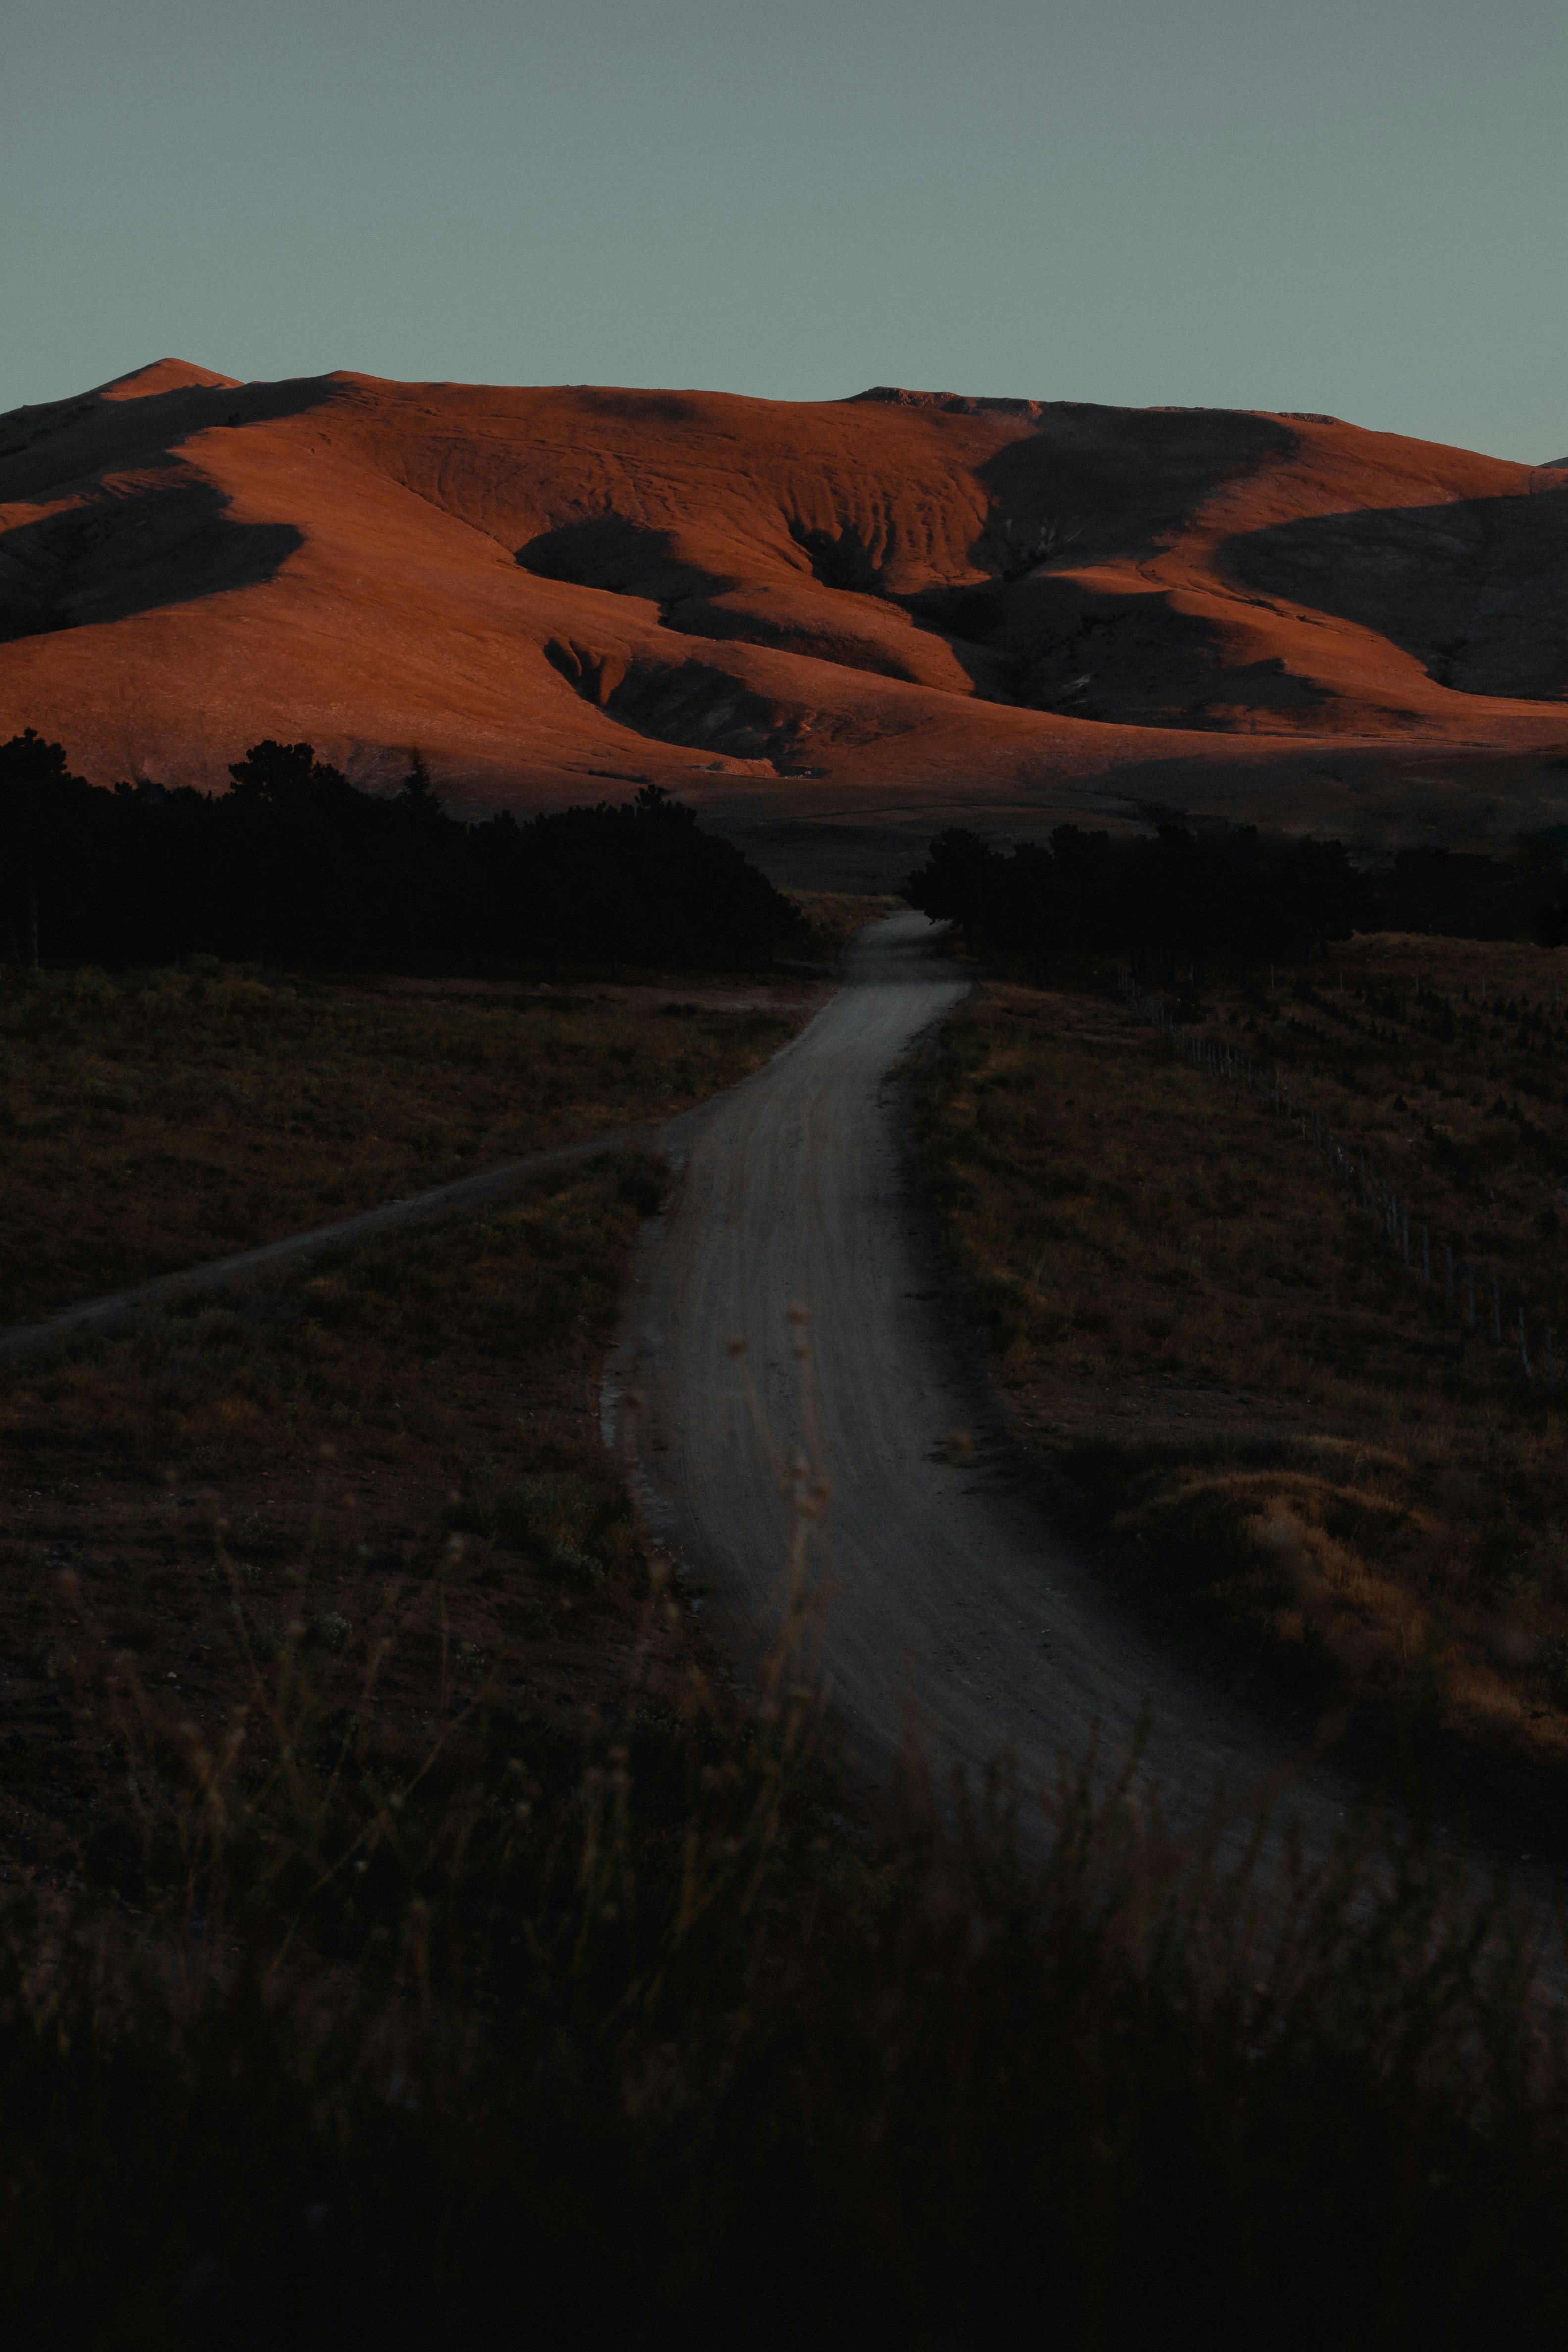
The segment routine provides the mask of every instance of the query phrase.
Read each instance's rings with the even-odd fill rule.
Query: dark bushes
[[[1548,946],[1568,940],[1561,849],[1548,839],[1520,837],[1507,856],[1459,856],[1444,850],[1404,849],[1377,875],[1355,869],[1344,844],[1305,839],[1265,841],[1255,829],[1234,826],[1203,834],[1169,823],[1146,838],[1120,838],[1064,824],[1045,844],[1023,843],[1005,852],[962,828],[950,828],[931,842],[926,863],[906,883],[905,895],[927,914],[956,921],[969,949],[1028,959],[1041,976],[1056,956],[1081,952],[1127,954],[1140,979],[1172,983],[1181,964],[1200,978],[1206,961],[1230,963],[1243,974],[1264,961],[1293,962],[1359,930],[1383,929],[1494,939],[1534,939]]]
[[[573,808],[520,824],[509,812],[470,825],[447,814],[417,756],[397,795],[362,793],[304,743],[259,742],[229,770],[234,789],[221,795],[142,782],[100,791],[69,773],[63,750],[28,731],[0,748],[0,950],[19,963],[156,964],[204,954],[343,969],[500,961],[719,965],[754,963],[798,927],[795,912],[736,848],[700,831],[695,814],[650,784],[626,804]]]
[[[1026,956],[1042,974],[1056,955],[1076,951],[1129,953],[1140,977],[1173,982],[1179,961],[1200,972],[1206,959],[1220,958],[1248,966],[1275,957],[1288,961],[1369,921],[1373,902],[1367,882],[1352,868],[1343,845],[1303,840],[1267,848],[1250,830],[1212,841],[1173,825],[1162,825],[1152,838],[1122,840],[1065,824],[1052,834],[1049,846],[1024,842],[1005,855],[957,827],[933,840],[925,866],[909,877],[904,893],[923,912],[957,920],[972,950],[981,938],[993,951]]]

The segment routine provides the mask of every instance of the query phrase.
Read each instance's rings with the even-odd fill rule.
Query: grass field
[[[864,1828],[796,1654],[783,1646],[753,1710],[733,1704],[594,1439],[592,1383],[625,1252],[658,1174],[636,1160],[574,1172],[486,1217],[395,1238],[5,1381],[4,1456],[37,1481],[0,1574],[8,1737],[0,1800],[0,2316],[28,2347],[337,2347],[363,2336],[452,2348],[587,2343],[924,2347],[1047,2341],[1117,2352],[1261,2341],[1285,2347],[1556,2343],[1565,2292],[1568,2072],[1525,1922],[1415,1838],[1356,1827],[1321,1870],[1223,1871],[1124,1789],[1047,1790],[1043,1858],[1021,1857],[1006,1773],[955,1823],[934,1813],[917,1771]]]
[[[1047,1790],[1042,1859],[1024,1860],[1006,1771],[954,1820],[934,1812],[917,1768],[867,1824],[798,1653],[786,1641],[743,1709],[597,1439],[597,1383],[631,1249],[665,1180],[647,1156],[623,1154],[534,1181],[499,1207],[376,1240],[0,1370],[0,2316],[27,2347],[178,2352],[415,2341],[437,2352],[612,2343],[648,2352],[703,2342],[924,2352],[1029,2342],[1105,2352],[1214,2347],[1556,2346],[1567,2289],[1568,2063],[1526,1921],[1415,1834],[1357,1824],[1322,1868],[1227,1873],[1125,1789]],[[1389,1370],[1453,1336],[1346,1213],[1321,1165],[1249,1097],[1194,1075],[1103,994],[991,990],[949,1028],[922,1105],[938,1181],[1023,1411],[1048,1393],[1054,1440],[1097,1496],[1210,1560],[1191,1481],[1217,1478],[1240,1560],[1233,1605],[1265,1608],[1247,1576],[1331,1577],[1310,1481],[1352,1486],[1328,1429],[1417,1376]],[[1311,1285],[1333,1268],[1384,1355],[1298,1377],[1297,1349],[1328,1347]],[[1226,1484],[1258,1467],[1310,1567],[1257,1546]],[[1121,1412],[1161,1396],[1172,1453],[1138,1454]],[[1394,1504],[1384,1429],[1354,1482],[1413,1524],[1423,1496]],[[1501,1368],[1467,1341],[1466,1377],[1529,1426]],[[1271,1365],[1262,1455],[1229,1453],[1256,1408]]]
[[[957,1014],[922,1082],[922,1133],[950,1232],[988,1326],[996,1367],[1023,1431],[1070,1474],[1101,1529],[1173,1588],[1220,1605],[1280,1656],[1343,1674],[1492,1748],[1556,1762],[1568,1758],[1568,1477],[1556,1369],[1568,1334],[1568,1245],[1560,1206],[1568,1169],[1568,991],[1550,950],[1377,935],[1300,971],[1205,982],[1166,999],[1187,1035],[1244,1058],[1260,1075],[1258,1089],[1197,1069],[1110,993],[1108,971],[1045,991],[993,982]],[[1398,1198],[1397,1239],[1300,1132],[1305,1108]],[[1531,1369],[1524,1377],[1517,1331],[1523,1305]]]
[[[85,1297],[300,1231],[533,1150],[669,1113],[741,1078],[788,1038],[818,1001],[810,984],[743,980],[717,987],[708,976],[554,991],[442,983],[289,979],[226,967],[210,972],[71,973],[0,977],[0,1117],[5,1151],[0,1222],[0,1324],[36,1318]]]
[[[479,1690],[549,1727],[621,1685],[638,1558],[629,1506],[597,1439],[598,1375],[638,1216],[658,1200],[663,1172],[647,1158],[623,1156],[537,1181],[502,1206],[370,1244],[223,1296],[176,1299],[112,1339],[84,1342],[0,1374],[0,1470],[9,1503],[0,1547],[0,1655],[8,1740],[0,1752],[0,1854],[13,1870],[97,1874],[129,1859],[124,1738],[133,1718],[216,1738],[254,1695],[256,1670],[297,1651],[338,1706],[354,1707],[371,1652],[394,1633],[395,1663],[378,1677],[373,1713],[379,1740],[411,1756]]]
[[[598,1444],[596,1384],[633,1235],[664,1181],[654,1160],[626,1154],[527,1185],[505,1204],[143,1314],[116,1337],[59,1348],[0,1373],[0,1469],[9,1506],[0,1541],[0,1651],[10,1744],[0,1751],[0,1850],[18,1872],[95,1870],[125,1843],[122,1754],[68,1728],[146,1701],[203,1727],[246,1700],[258,1658],[303,1642],[317,1672],[349,1694],[371,1646],[396,1622],[398,1666],[380,1682],[376,1720],[409,1738],[493,1677],[572,1709],[620,1675],[633,1519]],[[660,1115],[738,1079],[776,1048],[821,1001],[826,985],[689,973],[583,980],[576,992],[401,979],[314,982],[207,967],[199,971],[0,981],[0,1050],[8,1057],[6,1220],[0,1253],[13,1317],[276,1235],[530,1149]],[[826,896],[812,910],[829,950],[878,907]],[[58,1574],[78,1579],[78,1599],[61,1614]],[[335,1649],[329,1618],[353,1631]]]

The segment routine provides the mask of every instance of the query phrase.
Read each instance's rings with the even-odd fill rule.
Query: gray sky
[[[6,129],[0,145],[0,408],[61,396],[170,352],[245,379],[352,368],[391,377],[694,386],[784,398],[835,398],[876,382],[1041,398],[1300,408],[1537,462],[1568,454],[1568,9],[1558,0],[6,0]]]

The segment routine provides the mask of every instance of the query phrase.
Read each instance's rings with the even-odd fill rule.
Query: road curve
[[[823,1661],[860,1763],[880,1780],[912,1718],[935,1761],[977,1768],[1007,1746],[1031,1778],[1082,1749],[1095,1728],[1110,1752],[1121,1752],[1148,1704],[1155,1725],[1147,1759],[1177,1818],[1206,1803],[1221,1776],[1234,1795],[1285,1759],[1286,1741],[1267,1736],[1152,1647],[1050,1530],[1020,1485],[1011,1448],[983,1437],[977,1460],[946,1443],[955,1430],[976,1430],[976,1394],[932,1286],[930,1249],[907,1186],[893,1068],[903,1050],[966,992],[963,975],[933,953],[934,927],[905,913],[868,927],[850,950],[844,987],[803,1034],[753,1078],[671,1126],[669,1150],[679,1176],[668,1213],[646,1238],[606,1388],[607,1425],[636,1458],[655,1530],[710,1589],[709,1621],[743,1669],[765,1652],[776,1627],[789,1527],[777,1465],[815,1406],[810,1451],[832,1482],[828,1551],[833,1594]],[[812,1399],[804,1404],[790,1308],[807,1307]],[[1324,1788],[1304,1809],[1337,1822],[1341,1799]],[[746,1393],[748,1371],[764,1407],[765,1432]]]

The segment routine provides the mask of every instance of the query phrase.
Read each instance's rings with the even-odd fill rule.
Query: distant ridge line
[[[873,404],[968,415],[992,413],[1024,415],[1037,420],[1048,407],[1094,406],[1100,404],[1068,402],[1047,403],[1038,400],[996,396],[963,395],[945,392],[924,392],[889,385],[878,385],[848,397],[843,404]]]
[[[872,404],[968,415],[989,413],[1022,415],[1037,421],[1049,409],[1073,409],[1102,407],[1116,404],[1062,400],[1048,402],[1029,398],[961,394],[946,392],[927,392],[889,385],[877,385],[847,397],[843,404]],[[1252,415],[1331,425],[1346,421],[1327,413],[1266,409],[1240,409],[1201,404],[1144,404],[1142,413],[1195,415]]]

